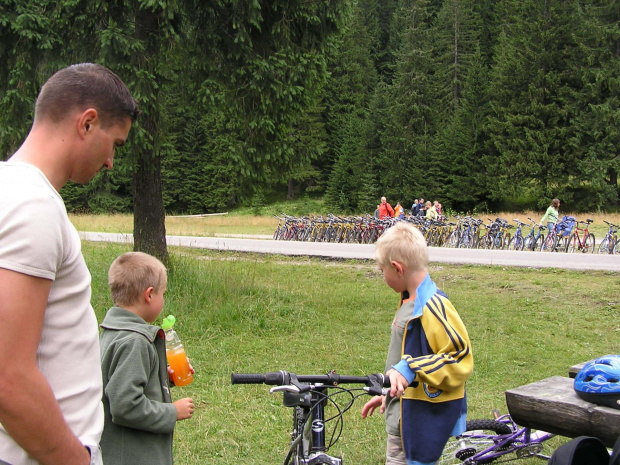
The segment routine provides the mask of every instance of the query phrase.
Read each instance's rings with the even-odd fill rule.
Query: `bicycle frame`
[[[283,392],[283,406],[294,407],[294,428],[291,435],[292,441],[290,450],[284,463],[291,463],[289,459],[293,458],[292,465],[308,465],[319,464],[342,465],[342,458],[325,455],[326,448],[325,421],[325,406],[327,399],[326,392],[329,386],[321,386],[308,393],[298,394],[287,391]]]
[[[542,431],[533,432],[530,428],[518,426],[507,413],[494,420],[508,426],[512,432],[505,434],[489,434],[482,431],[467,431],[456,439],[456,446],[453,451],[449,451],[449,459],[443,456],[440,463],[449,463],[445,461],[453,458],[459,461],[451,463],[475,464],[490,463],[509,454],[516,453],[516,459],[524,459],[532,457],[547,460],[551,457],[542,454],[542,444],[556,435]],[[475,424],[476,420],[468,424]]]
[[[593,234],[589,233],[589,224],[594,221],[590,219],[584,221],[575,221],[575,230],[568,238],[566,244],[565,251],[573,251],[578,250],[585,253],[593,253],[595,246],[595,239]],[[591,235],[592,243],[591,250],[588,249],[588,242]],[[579,227],[580,224],[585,226],[582,228]],[[583,233],[580,237],[580,232]]]
[[[531,228],[528,234],[524,238],[524,245],[528,245],[527,250],[533,251],[538,250],[542,247],[544,240],[544,231],[546,227],[542,225],[538,225],[534,220],[528,217],[528,220],[532,223],[528,226]],[[536,247],[537,242],[542,235],[542,238],[540,246]]]

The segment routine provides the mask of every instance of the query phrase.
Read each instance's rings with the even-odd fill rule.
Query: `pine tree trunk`
[[[287,200],[291,200],[294,199],[295,195],[294,188],[294,183],[292,178],[290,178],[288,179],[287,188]]]
[[[148,253],[156,257],[166,264],[168,260],[165,225],[165,212],[163,202],[161,174],[161,162],[159,156],[143,148],[137,155],[133,173],[134,189],[133,195],[134,207],[134,250]],[[145,120],[141,120],[142,126],[149,132],[154,129],[148,116]]]
[[[158,122],[159,110],[158,87],[150,88],[152,98],[146,105],[140,118],[140,124],[148,135],[149,143],[136,148],[133,177],[134,185],[133,197],[134,203],[134,250],[151,254],[167,265],[168,259],[165,226],[165,211],[163,202],[160,154],[156,151],[158,135]],[[148,70],[152,73],[156,70],[158,47],[157,37],[159,21],[158,15],[148,8],[136,8],[136,35],[144,43],[148,44],[143,55],[136,58],[139,62],[137,68]]]

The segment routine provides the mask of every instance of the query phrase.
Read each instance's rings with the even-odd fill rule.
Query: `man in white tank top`
[[[82,254],[79,236],[67,216],[63,201],[58,192],[69,180],[86,185],[102,168],[112,169],[115,148],[123,144],[138,113],[137,105],[127,88],[115,74],[100,65],[82,64],[68,67],[54,74],[43,87],[37,99],[33,126],[24,143],[7,162],[0,163],[0,462],[15,465],[47,464],[80,465],[101,463],[98,446],[103,426],[102,393],[97,320],[90,304],[91,278]]]

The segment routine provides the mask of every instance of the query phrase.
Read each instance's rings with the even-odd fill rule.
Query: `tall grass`
[[[266,386],[230,385],[231,372],[263,372],[283,369],[300,374],[321,374],[333,369],[342,374],[360,375],[383,370],[391,324],[399,297],[386,286],[373,263],[361,261],[331,261],[219,252],[171,249],[172,260],[164,316],[172,312],[178,319],[177,328],[196,370],[194,384],[173,390],[173,397],[192,396],[198,406],[193,418],[177,425],[174,444],[175,464],[186,465],[210,463],[255,465],[282,462],[291,425],[290,410],[281,405],[281,395],[270,395]],[[437,284],[450,296],[468,328],[474,351],[475,371],[468,384],[469,418],[487,418],[494,407],[506,413],[504,390],[555,375],[566,376],[570,366],[601,354],[620,353],[620,282],[613,273],[472,266],[432,266],[430,272]],[[384,424],[379,416],[362,421],[359,414],[362,401],[346,414],[344,434],[332,452],[343,457],[347,465],[378,465],[384,463]],[[106,283],[107,268],[116,256],[129,248],[125,245],[84,242],[83,250],[93,277],[93,304],[100,322],[110,303]]]

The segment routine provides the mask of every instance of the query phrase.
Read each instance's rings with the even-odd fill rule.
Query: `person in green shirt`
[[[549,231],[551,231],[555,223],[557,223],[559,215],[559,211],[560,203],[559,199],[554,198],[551,203],[543,217],[541,219],[539,223],[542,225],[545,220],[547,220],[547,226]]]

